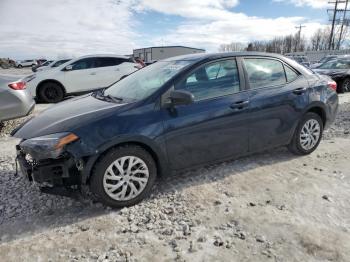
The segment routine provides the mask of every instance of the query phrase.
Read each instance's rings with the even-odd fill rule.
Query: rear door
[[[175,90],[184,90],[192,93],[195,98],[195,102],[189,105],[177,106],[172,109],[163,108],[163,114],[165,134],[165,141],[171,168],[176,170],[191,167],[202,164],[207,164],[216,160],[229,158],[246,153],[248,149],[248,126],[249,122],[247,119],[247,94],[240,83],[244,83],[240,77],[238,68],[234,57],[229,59],[219,60],[202,65],[196,68],[175,85]]]
[[[97,74],[99,79],[99,83],[101,87],[106,87],[116,82],[121,78],[128,75],[137,69],[134,64],[129,61],[129,60],[125,58],[111,57],[100,57],[96,59],[98,60],[97,70],[96,72]]]
[[[307,80],[299,73],[294,69],[282,61],[274,58],[258,57],[246,57],[242,60],[245,70],[245,74],[249,88],[249,99],[250,105],[249,116],[251,123],[249,135],[250,147],[250,152],[258,151],[272,147],[282,145],[289,143],[302,112],[308,102],[308,96],[307,92],[308,84]]]

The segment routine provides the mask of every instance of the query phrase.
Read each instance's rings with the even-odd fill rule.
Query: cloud
[[[134,39],[136,39],[133,27],[134,23],[132,18],[133,14],[128,1],[123,2],[115,0],[102,1],[96,0],[64,0],[60,1],[34,0],[29,1],[25,0],[0,0],[0,15],[1,19],[0,28],[0,56],[13,56],[23,58],[30,58],[50,55],[54,58],[57,56],[63,57],[76,56],[94,53],[114,53],[121,54],[130,53],[132,47],[136,46]]]
[[[307,6],[314,8],[325,8],[329,6],[328,2],[330,1],[328,0],[272,0],[275,2],[285,2],[293,4],[296,6],[300,7]]]
[[[302,23],[308,27],[303,29],[304,34],[309,35],[322,25],[316,22],[300,17],[289,17],[267,18],[252,16],[234,11],[236,6],[239,5],[239,0],[109,0],[30,0],[0,0],[0,57],[28,58],[39,57],[46,57],[50,58],[78,56],[87,54],[106,53],[126,54],[131,53],[133,48],[149,45],[186,45],[203,48],[209,51],[217,51],[219,44],[233,42],[246,42],[254,40],[265,40],[297,32],[295,26]],[[139,14],[152,14],[152,12],[159,12],[166,18],[180,17],[170,31],[165,28],[163,35],[149,36],[147,30],[139,31],[138,26],[140,25]],[[320,1],[288,0],[273,0],[277,1],[292,1],[296,4],[310,3]],[[157,21],[153,21],[154,27],[158,26]]]
[[[141,11],[145,11],[149,10],[156,11],[161,13],[166,14],[176,15],[189,18],[210,19],[216,19],[231,16],[231,13],[227,9],[238,5],[239,1],[237,0],[179,0],[175,1],[169,0],[140,0],[135,10]]]
[[[317,22],[308,20],[302,17],[290,17],[268,18],[257,17],[235,12],[230,9],[238,4],[238,1],[216,1],[204,0],[206,1],[184,0],[177,1],[165,0],[161,1],[153,0],[141,0],[139,6],[138,11],[145,12],[149,10],[184,17],[186,21],[181,24],[173,31],[165,35],[154,38],[150,41],[156,44],[173,45],[188,45],[196,47],[206,48],[209,51],[217,51],[220,44],[234,42],[247,42],[255,40],[267,40],[277,36],[282,36],[294,33],[296,32],[295,26],[302,23],[307,27],[302,31],[305,36],[310,35],[323,25]],[[195,2],[201,3],[196,5]]]

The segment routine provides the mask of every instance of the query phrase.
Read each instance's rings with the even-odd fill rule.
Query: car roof
[[[263,52],[257,52],[246,51],[242,52],[236,52],[214,53],[202,53],[186,55],[178,56],[162,60],[163,61],[188,61],[193,64],[199,62],[204,62],[207,60],[211,60],[224,58],[245,56],[248,57],[250,56],[253,57],[259,57],[276,58],[281,60],[287,63],[291,66],[298,70],[300,73],[308,75],[313,74],[313,73],[310,69],[306,68],[302,65],[287,57],[279,54]]]
[[[206,59],[217,59],[229,57],[250,56],[275,57],[273,58],[284,58],[284,56],[278,54],[262,52],[252,52],[246,51],[244,52],[234,52],[214,53],[202,53],[185,55],[177,56],[165,59],[162,61],[176,61],[180,60],[187,61],[200,61]]]
[[[86,58],[101,57],[108,57],[123,58],[128,59],[129,57],[121,55],[109,54],[96,54],[92,55],[87,55],[75,58],[78,59]]]

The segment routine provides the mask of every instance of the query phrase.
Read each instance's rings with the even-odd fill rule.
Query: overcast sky
[[[128,0],[0,0],[0,57],[9,57],[18,59],[39,57],[58,58],[98,53],[132,54],[132,48],[160,45],[187,45],[199,48],[204,48],[210,52],[217,51],[220,44],[233,42],[247,42],[253,40],[266,40],[276,36],[280,36],[296,32],[295,26],[302,24],[306,26],[303,30],[303,34],[307,37],[317,29],[327,24],[328,17],[326,12],[328,0]]]

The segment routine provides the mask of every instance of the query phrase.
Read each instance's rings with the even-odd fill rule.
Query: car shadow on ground
[[[48,229],[52,229],[76,223],[92,217],[96,217],[113,212],[119,212],[119,210],[107,208],[98,203],[94,203],[90,200],[82,198],[76,199],[39,193],[37,189],[25,181],[21,181],[22,186],[16,188],[16,199],[0,199],[0,244],[12,241],[30,235],[36,234]],[[276,163],[283,162],[296,158],[296,156],[288,152],[286,148],[280,148],[257,154],[250,156],[205,167],[172,175],[159,180],[155,191],[150,198],[155,197],[160,194],[167,194],[176,190],[179,192],[188,187],[203,184],[207,184],[224,179],[229,176],[233,176],[256,168]],[[0,192],[11,195],[11,192],[6,187],[6,181],[0,184]],[[0,177],[14,176],[14,171],[4,171],[0,170]],[[33,191],[35,191],[34,196],[29,196]],[[10,210],[5,208],[10,205]],[[52,205],[46,205],[48,201]],[[14,208],[15,212],[9,212]]]

